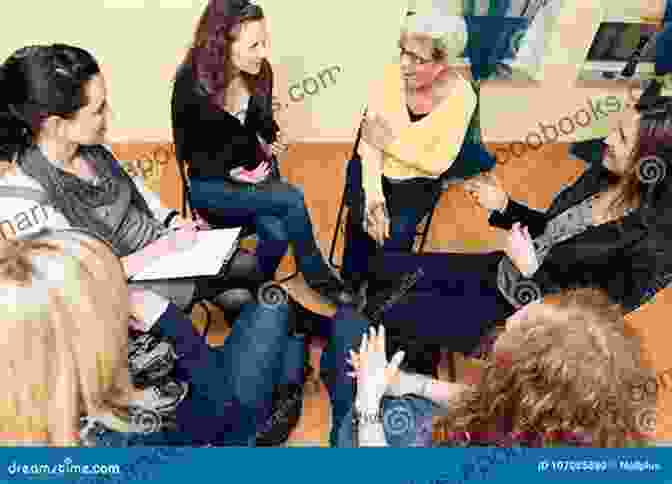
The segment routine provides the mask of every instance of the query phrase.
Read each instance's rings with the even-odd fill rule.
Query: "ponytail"
[[[16,161],[24,151],[32,145],[43,121],[51,115],[67,118],[76,113],[86,102],[85,85],[92,77],[101,71],[94,57],[88,52],[80,48],[63,44],[33,45],[21,48],[12,54],[0,67],[0,160]]]

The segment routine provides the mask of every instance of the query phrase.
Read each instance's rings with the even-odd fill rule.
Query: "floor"
[[[281,170],[291,183],[303,188],[306,202],[314,225],[315,235],[324,254],[328,256],[336,222],[336,217],[343,187],[345,164],[350,154],[351,146],[342,144],[298,144],[293,146],[285,159],[281,161]],[[544,146],[504,165],[497,165],[494,171],[511,197],[530,206],[543,209],[549,205],[553,197],[562,187],[572,183],[585,168],[583,162],[569,158],[566,144],[557,143]],[[477,206],[458,183],[443,194],[430,230],[427,251],[487,252],[503,246],[503,232],[488,226],[487,211]],[[672,339],[672,326],[668,323],[672,305],[672,288],[658,292],[653,301],[626,317],[633,328],[640,332],[644,348],[644,357],[651,361],[658,374],[669,376],[672,372],[672,354],[669,350],[669,343]],[[324,386],[317,383],[305,398],[302,418],[288,445],[326,445],[330,422],[330,409]],[[181,207],[181,200],[176,163],[166,163],[160,182],[156,180],[162,199],[167,206]],[[306,286],[300,276],[285,285],[294,298],[313,311],[327,315],[334,310]],[[672,441],[672,390],[672,383],[662,392],[657,409],[656,436],[662,440]],[[115,151],[120,159],[142,159],[141,154],[149,149],[148,144],[127,144],[116,147]],[[469,381],[477,376],[479,367],[470,361],[457,361],[458,380]],[[211,344],[221,344],[226,335],[226,324],[220,320],[211,331]],[[283,261],[278,272],[278,277],[289,274],[294,268],[291,252]],[[314,348],[312,357],[315,367],[319,362],[319,348]],[[338,243],[335,255],[336,262],[340,259],[341,244]],[[194,313],[195,325],[199,325],[200,314]],[[498,145],[487,145],[492,153]]]
[[[328,440],[331,427],[331,411],[329,399],[326,388],[319,379],[313,379],[306,384],[302,415],[297,426],[292,433],[286,445],[290,447],[305,446],[328,447]],[[209,345],[214,346],[222,345],[229,332],[228,325],[216,308],[211,307],[211,311],[216,319],[209,332]],[[469,382],[474,382],[477,377],[480,366],[479,362],[475,360],[466,360],[460,356],[456,358],[458,381]],[[311,363],[316,370],[315,375],[319,374],[319,362],[322,349],[318,344],[311,347]],[[195,325],[201,332],[205,323],[205,313],[199,308],[195,308],[192,317]],[[447,379],[447,369],[444,361],[439,368],[439,376],[443,379]]]

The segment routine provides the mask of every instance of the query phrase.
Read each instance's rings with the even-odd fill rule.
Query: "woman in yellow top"
[[[440,193],[440,177],[464,178],[494,167],[494,161],[478,140],[474,144],[472,134],[478,130],[477,110],[478,100],[474,86],[454,66],[467,45],[467,28],[463,17],[445,15],[431,9],[424,13],[408,13],[399,42],[401,63],[389,65],[381,81],[373,84],[357,150],[347,169],[346,192],[351,210],[348,218],[342,277],[358,290],[367,274],[368,259],[378,246],[386,250],[411,250],[417,225],[432,207]]]

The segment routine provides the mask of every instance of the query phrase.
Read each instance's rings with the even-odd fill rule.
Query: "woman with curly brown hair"
[[[409,414],[406,403],[397,398],[383,398],[383,395],[404,395],[405,399],[430,400],[447,410],[434,424],[434,445],[518,445],[531,446],[572,445],[598,447],[621,447],[644,443],[651,439],[650,417],[655,410],[655,401],[641,401],[634,390],[643,381],[649,381],[652,373],[641,359],[642,347],[637,335],[626,324],[619,306],[611,303],[604,292],[594,289],[579,289],[562,293],[551,302],[532,303],[522,308],[507,320],[506,331],[501,334],[478,382],[474,385],[463,385],[443,382],[397,371],[401,356],[395,356],[388,364],[385,352],[384,330],[364,337],[359,353],[353,353],[352,361],[358,383],[356,406],[360,445],[391,445],[406,440],[399,428],[389,430],[390,422]],[[410,415],[404,433],[416,434],[420,431],[422,418],[432,419],[430,415]]]

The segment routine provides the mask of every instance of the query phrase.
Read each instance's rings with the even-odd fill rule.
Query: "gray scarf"
[[[45,190],[50,201],[56,209],[62,213],[73,227],[89,230],[109,242],[119,257],[127,256],[132,251],[115,232],[118,227],[110,227],[99,218],[94,209],[101,206],[113,204],[119,196],[122,184],[128,184],[131,191],[131,204],[149,217],[158,227],[161,223],[155,220],[153,214],[132,180],[108,150],[99,145],[79,147],[79,155],[93,162],[100,182],[94,185],[62,170],[49,161],[37,146],[30,147],[21,155],[18,164],[25,173],[36,180]]]

